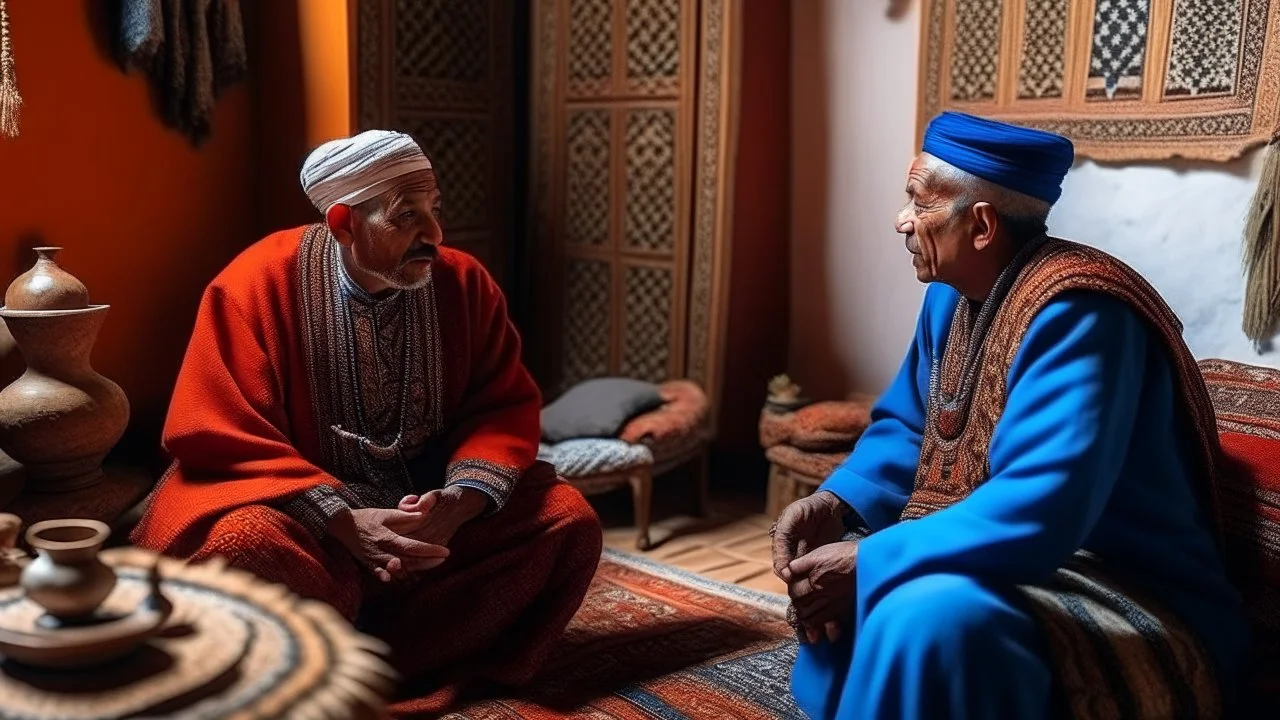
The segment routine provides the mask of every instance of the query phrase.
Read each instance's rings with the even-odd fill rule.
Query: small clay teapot
[[[39,554],[21,573],[20,584],[28,598],[59,620],[76,620],[90,617],[111,592],[117,581],[115,572],[100,560],[98,553],[110,534],[110,527],[100,521],[84,519],[64,519],[39,522],[31,526],[26,535],[27,543]]]

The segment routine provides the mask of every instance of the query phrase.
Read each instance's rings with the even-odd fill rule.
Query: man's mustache
[[[439,253],[435,246],[427,245],[422,247],[413,249],[405,253],[401,262],[406,263],[421,259],[435,259]]]

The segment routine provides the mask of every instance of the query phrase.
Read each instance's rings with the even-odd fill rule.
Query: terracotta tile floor
[[[692,517],[687,499],[680,496],[691,491],[677,486],[663,486],[660,480],[655,492],[653,518],[650,533],[654,546],[645,553],[635,548],[636,531],[632,523],[629,492],[625,491],[592,497],[591,501],[600,513],[605,529],[604,539],[607,547],[639,555],[714,579],[768,592],[786,594],[785,586],[772,572],[771,549],[768,533],[772,520],[761,513],[764,503],[763,494],[747,493],[735,497],[713,492],[712,512],[707,518]]]

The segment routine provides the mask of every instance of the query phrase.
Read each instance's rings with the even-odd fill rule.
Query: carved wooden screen
[[[694,0],[537,0],[535,6],[535,74],[533,89],[535,112],[535,219],[540,240],[540,294],[558,299],[559,312],[548,312],[540,334],[553,342],[547,360],[550,389],[562,389],[590,377],[620,375],[657,382],[685,374],[686,300],[688,294],[693,174],[693,135],[698,1]]]
[[[447,244],[477,256],[505,288],[508,277],[505,265],[512,236],[514,184],[513,169],[512,0],[355,0],[354,100],[358,129],[384,128],[412,133],[433,161],[444,198],[444,224]]]

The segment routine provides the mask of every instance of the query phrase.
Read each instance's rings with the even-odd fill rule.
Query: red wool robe
[[[520,339],[508,319],[503,296],[485,270],[470,256],[443,247],[432,267],[431,299],[415,317],[425,329],[426,403],[419,403],[428,446],[441,458],[442,471],[414,479],[416,492],[457,482],[488,492],[497,510],[465,524],[450,543],[451,558],[409,585],[379,586],[334,540],[319,537],[280,508],[291,499],[323,485],[342,488],[337,469],[343,459],[331,428],[355,391],[331,384],[345,363],[324,360],[334,338],[317,331],[331,303],[325,293],[336,255],[326,229],[313,226],[275,233],[244,251],[211,283],[204,295],[165,424],[163,444],[174,460],[131,539],[138,545],[193,560],[216,555],[305,596],[324,600],[352,619],[359,613],[376,620],[368,630],[392,644],[394,666],[416,687],[437,690],[399,709],[431,712],[448,703],[469,683],[519,684],[528,681],[583,599],[601,553],[600,527],[589,505],[545,464],[536,462],[541,394],[520,361]]]

